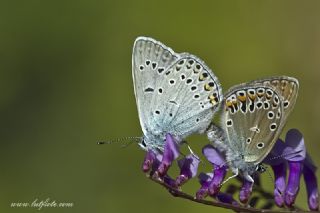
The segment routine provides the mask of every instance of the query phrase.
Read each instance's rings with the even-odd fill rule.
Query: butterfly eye
[[[256,167],[256,171],[260,173],[262,173],[266,171],[266,169],[262,164],[258,164]]]
[[[141,144],[142,146],[146,147],[147,146],[144,139],[142,139]]]

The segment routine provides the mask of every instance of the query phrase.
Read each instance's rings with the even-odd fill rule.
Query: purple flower
[[[201,185],[201,188],[197,191],[196,196],[197,199],[204,199],[208,194],[209,189],[209,185],[212,179],[213,175],[212,173],[204,174],[206,173],[200,173],[198,177],[199,181]]]
[[[177,177],[175,182],[177,186],[180,186],[186,182],[190,179],[196,176],[198,167],[200,161],[198,157],[193,154],[191,154],[178,161],[178,165],[180,169],[180,175]]]
[[[206,145],[203,149],[202,151],[204,155],[213,166],[214,167],[213,172],[213,176],[211,181],[209,184],[208,191],[211,196],[215,195],[220,191],[221,185],[224,179],[228,169],[228,167],[225,161],[225,156],[223,155],[211,145]]]
[[[209,193],[209,186],[212,181],[213,177],[213,174],[211,173],[206,173],[208,174],[202,173],[201,172],[199,176],[199,181],[201,185],[201,187],[196,194],[196,198],[198,199],[202,199],[206,197]],[[225,193],[219,192],[215,194],[217,195],[211,195],[211,197],[215,198],[221,202],[231,204],[235,206],[240,206],[238,202],[232,197],[232,195]]]
[[[315,210],[319,208],[318,193],[317,182],[315,174],[316,168],[313,164],[309,155],[306,159],[306,150],[303,136],[297,129],[292,129],[287,132],[285,143],[279,138],[272,150],[264,162],[270,164],[274,170],[275,178],[275,189],[274,191],[275,201],[278,206],[283,206],[284,202],[288,206],[292,206],[294,203],[300,187],[299,186],[301,175],[303,173],[307,188],[308,196],[308,203],[310,209]],[[286,170],[288,164],[289,171],[287,186],[285,182],[286,178]]]
[[[156,154],[151,150],[147,151],[147,152],[145,156],[145,158],[143,162],[142,168],[143,172],[148,172],[151,168],[152,170],[152,167],[156,158]]]
[[[234,199],[232,195],[225,193],[219,192],[216,197],[218,201],[219,200],[221,202],[231,204],[235,206],[240,206],[240,204]]]
[[[272,168],[274,172],[275,179],[275,183],[274,196],[275,202],[277,206],[282,207],[284,204],[284,199],[283,195],[285,191],[286,185],[286,174],[287,164],[283,162],[275,165],[272,165]]]
[[[304,162],[304,166],[303,171],[304,178],[307,190],[308,198],[308,204],[310,209],[318,211],[319,209],[319,195],[317,183],[317,179],[315,174],[316,172],[317,167],[314,164],[310,156],[307,153],[307,156]]]
[[[303,162],[289,162],[289,174],[287,186],[286,188],[284,201],[287,206],[292,206],[294,203],[297,195],[299,191],[300,178],[302,173],[302,170]]]
[[[156,153],[152,150],[148,150],[146,154],[145,158],[143,162],[142,169],[145,172],[149,172],[151,169],[151,174],[156,178],[160,178],[167,184],[173,187],[181,186],[183,184],[189,179],[193,177],[197,174],[197,171],[199,163],[199,158],[193,154],[191,154],[184,158],[178,161],[179,166],[181,171],[179,175],[176,180],[173,179],[166,174],[173,161],[179,156],[179,149],[178,145],[175,140],[170,134],[166,134],[166,140],[163,154]]]
[[[157,170],[158,175],[162,177],[163,176],[165,175],[172,163],[179,155],[179,149],[178,145],[175,141],[175,140],[171,134],[166,134],[166,142],[164,148],[163,157],[159,166]]]
[[[242,203],[247,203],[249,199],[252,192],[252,190],[254,183],[246,180],[247,179],[242,180],[244,181],[240,191],[239,198]]]

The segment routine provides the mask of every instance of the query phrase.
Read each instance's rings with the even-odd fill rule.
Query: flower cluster
[[[298,194],[300,186],[300,179],[303,174],[308,196],[308,205],[311,210],[319,210],[319,195],[316,174],[316,167],[309,156],[306,152],[303,135],[297,129],[292,129],[287,132],[285,140],[278,139],[272,150],[262,163],[270,165],[274,173],[274,200],[276,205],[280,207],[287,206],[292,207]],[[143,171],[151,174],[153,178],[159,179],[169,186],[176,189],[181,186],[189,180],[197,175],[199,162],[199,158],[193,154],[191,154],[177,161],[180,169],[180,175],[174,180],[166,174],[173,161],[179,157],[179,147],[171,135],[167,133],[166,141],[163,154],[156,153],[150,150],[147,153],[143,163]],[[240,206],[241,204],[233,198],[231,194],[221,192],[220,190],[229,168],[224,154],[220,152],[212,145],[206,145],[202,151],[203,154],[212,165],[213,169],[208,173],[200,173],[198,177],[201,185],[200,189],[196,193],[196,199],[201,200],[208,196],[212,197],[221,202],[231,204],[235,206]],[[247,203],[252,193],[254,184],[244,179],[239,194],[239,201],[242,203]],[[259,174],[257,171],[256,178],[259,178]]]

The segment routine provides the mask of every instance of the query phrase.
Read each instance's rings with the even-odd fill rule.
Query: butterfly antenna
[[[235,174],[229,177],[224,181],[222,182],[221,186],[228,182],[230,180],[238,176],[238,174]]]
[[[187,146],[189,150],[193,157],[194,157],[201,162],[202,162],[200,158],[195,154],[194,153],[190,146],[187,144]]]
[[[138,143],[141,139],[141,137],[122,137],[124,138],[113,139],[115,140],[102,141],[98,141],[97,144],[100,145],[108,144],[117,143],[129,141],[126,143],[121,145],[122,149],[123,148],[127,147],[133,143]]]
[[[198,160],[199,162],[203,163],[203,162],[194,152],[189,145],[187,141],[182,141],[182,143],[186,144],[188,148],[188,149],[192,156]],[[182,154],[185,158],[186,156],[186,155],[180,152],[180,154]]]
[[[300,151],[296,151],[298,152],[287,153],[280,155],[269,158],[265,159],[269,161],[275,160],[280,158],[284,158],[284,157],[292,154],[292,155],[297,153]]]

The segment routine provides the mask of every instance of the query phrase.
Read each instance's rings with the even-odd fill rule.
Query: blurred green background
[[[226,91],[232,85],[266,76],[279,75],[289,75],[299,79],[301,87],[296,107],[289,120],[286,129],[294,127],[300,129],[304,134],[307,147],[316,164],[320,163],[319,148],[319,132],[318,127],[320,118],[319,105],[320,66],[320,0],[302,1],[159,1],[34,1],[0,1],[0,145],[0,212],[37,212],[34,208],[10,208],[11,202],[28,202],[49,198],[58,202],[74,202],[74,208],[42,208],[42,212],[139,212],[143,211],[158,212],[213,212],[217,209],[174,198],[161,187],[146,179],[140,168],[144,153],[135,144],[123,149],[118,144],[97,146],[96,141],[130,136],[142,135],[136,108],[131,75],[131,53],[134,40],[139,35],[151,36],[171,47],[177,52],[190,52],[201,58],[213,69]],[[192,147],[199,153],[201,146],[207,143],[206,137],[193,136],[189,140]],[[303,181],[297,204],[307,208],[307,200]],[[185,189],[193,194],[200,185],[193,180]],[[265,174],[263,185],[272,191],[272,183]]]

